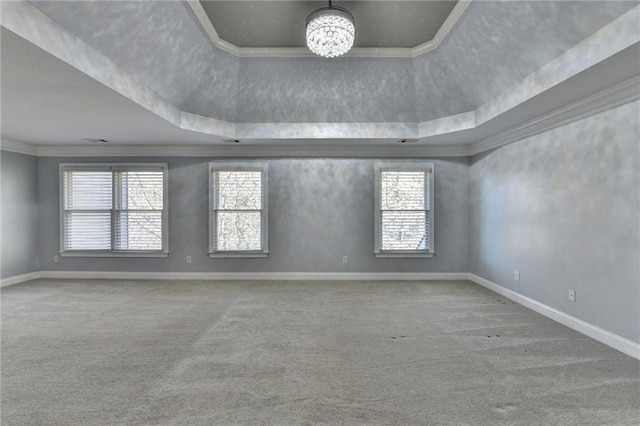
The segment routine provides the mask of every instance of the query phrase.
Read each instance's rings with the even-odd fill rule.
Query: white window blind
[[[166,217],[165,180],[166,166],[145,166],[133,167],[124,165],[108,166],[67,165],[61,168],[62,176],[62,224],[63,240],[61,246],[63,252],[84,251],[112,253],[121,252],[166,252]]]
[[[432,166],[406,165],[380,166],[377,171],[377,201],[376,224],[376,253],[417,254],[424,254],[433,253],[432,234],[433,225],[432,220]]]
[[[265,206],[266,194],[266,166],[232,166],[220,164],[212,166],[211,173],[212,208],[211,221],[211,253],[261,253],[266,252],[266,210]]]
[[[111,246],[112,185],[112,173],[108,171],[64,171],[64,250],[110,250]]]

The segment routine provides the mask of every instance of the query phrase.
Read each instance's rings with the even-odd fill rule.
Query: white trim
[[[97,253],[89,251],[63,251],[59,252],[59,257],[80,258],[165,258],[169,256],[170,252],[166,251],[160,252],[146,252],[134,251],[126,252],[122,251],[106,252],[99,252]]]
[[[35,156],[37,155],[38,147],[30,144],[4,139],[0,140],[0,150],[4,151],[17,153],[22,154]]]
[[[627,339],[577,318],[528,297],[506,288],[472,273],[467,273],[467,279],[538,313],[561,324],[581,333],[636,359],[640,359],[640,344]]]
[[[212,253],[208,253],[208,256],[213,259],[225,259],[256,258],[268,258],[269,252],[232,252],[228,253],[222,252],[214,252]]]
[[[469,154],[474,155],[521,140],[570,123],[622,105],[640,99],[640,76],[636,76],[603,90],[535,118],[516,126],[467,146]]]
[[[429,145],[419,142],[410,145],[394,143],[390,145],[322,145],[319,139],[317,144],[289,145],[235,144],[175,146],[131,145],[111,145],[107,146],[87,145],[30,145],[26,143],[2,140],[0,149],[43,157],[150,157],[174,157],[178,156],[195,157],[294,157],[411,158],[471,156],[521,140],[552,129],[640,99],[640,75],[632,78],[489,137],[468,145]],[[471,125],[472,115],[476,113],[472,111],[461,114],[421,123],[405,123],[404,128],[419,127],[418,133],[425,135],[441,134],[477,128],[479,124]],[[289,123],[298,127],[305,123]],[[362,123],[342,123],[357,126]],[[391,123],[400,128],[402,123]],[[412,132],[403,132],[405,138]],[[153,156],[149,153],[153,146]]]
[[[512,87],[499,94],[475,110],[476,116],[476,126],[487,122],[497,117],[535,97],[552,89],[562,83],[635,44],[640,42],[640,31],[638,31],[638,23],[640,19],[640,5],[631,9],[589,37],[541,67]]]
[[[448,117],[417,123],[237,123],[205,117],[183,111],[151,89],[135,81],[108,58],[71,33],[65,30],[49,17],[24,1],[16,2],[2,2],[1,24],[6,28],[179,128],[235,139],[317,139],[316,145],[297,148],[295,154],[287,154],[288,147],[283,148],[278,156],[328,156],[371,157],[380,156],[397,157],[420,156],[468,156],[522,139],[523,135],[512,128],[470,145],[428,145],[421,140],[410,150],[397,154],[392,146],[372,147],[377,153],[364,153],[361,147],[345,147],[345,151],[338,154],[331,153],[336,147],[322,147],[322,139],[414,139],[466,130],[472,130],[595,65],[639,41],[636,22],[640,16],[640,6],[635,7],[527,77],[513,87],[474,110]],[[13,150],[33,155],[52,156],[128,155],[133,156],[149,156],[149,146],[38,146],[34,148],[13,144]],[[525,135],[531,135],[585,116],[638,98],[637,86],[627,94],[619,93],[617,101],[603,99],[601,106],[594,108],[588,105],[595,100],[580,100],[568,107],[566,114],[544,116],[531,121],[540,121],[539,128],[531,125]],[[153,147],[159,151],[153,155],[170,155],[164,152],[178,151],[175,155],[194,155],[187,152],[203,152],[211,148],[214,152],[196,155],[213,155],[230,156],[228,146],[199,147],[179,146]],[[470,1],[459,1],[442,27],[447,26],[469,6]],[[268,145],[254,145],[246,156],[275,156]],[[190,0],[185,7],[193,9],[202,7],[198,1]],[[444,40],[446,28],[441,29],[434,39]],[[12,150],[11,143],[1,149]],[[236,156],[244,156],[245,152],[234,152]],[[198,19],[199,12],[193,11]]]
[[[435,162],[419,162],[411,161],[399,162],[379,161],[375,163],[375,186],[374,202],[375,206],[374,217],[374,256],[377,258],[431,258],[435,256],[434,222],[435,210],[434,206],[435,178]],[[429,228],[427,232],[429,244],[428,250],[386,251],[382,249],[381,231],[382,223],[382,208],[381,204],[382,176],[382,171],[403,172],[421,172],[428,176],[429,180],[424,184],[424,197],[429,197],[427,214],[429,222]]]
[[[59,194],[59,252],[62,257],[169,257],[169,199],[168,178],[169,168],[168,163],[147,162],[134,163],[130,162],[124,163],[64,163],[58,164]],[[120,209],[116,209],[116,185],[115,180],[117,172],[146,170],[157,169],[162,170],[163,186],[163,207],[161,211],[162,217],[162,249],[157,251],[119,251],[112,249],[115,242],[115,216]],[[112,176],[112,205],[110,211],[111,219],[111,250],[65,250],[65,212],[64,197],[65,193],[64,176],[66,171],[108,171]]]
[[[437,273],[423,272],[409,273],[405,272],[389,273],[349,273],[317,272],[124,272],[102,271],[41,271],[39,277],[49,279],[116,279],[159,280],[252,280],[256,281],[289,280],[369,280],[373,281],[382,280],[444,280],[459,281],[467,279],[467,273]]]
[[[426,43],[424,43],[413,48],[412,57],[416,57],[433,50],[437,49],[446,38],[470,5],[472,0],[458,0],[458,1],[432,40]]]
[[[374,256],[377,258],[393,258],[400,259],[405,258],[403,259],[412,258],[433,258],[435,255],[435,253],[419,253],[413,252],[405,253],[399,252],[391,253],[387,252],[379,253],[374,252]]]
[[[222,50],[235,56],[240,56],[240,52],[238,47],[221,39],[203,7],[202,6],[199,0],[187,0],[186,3],[194,14],[194,18],[200,25],[214,46]]]
[[[298,143],[271,145],[267,142],[263,144],[246,144],[242,143],[234,144],[176,146],[148,145],[112,145],[108,146],[70,145],[43,145],[37,147],[37,156],[42,157],[203,157],[228,158],[249,158],[253,157],[274,158],[298,157],[343,158],[409,158],[465,156],[469,156],[469,147],[462,145],[439,146],[416,143],[412,144],[400,144],[395,140],[387,145],[351,145],[323,144],[322,140],[312,143]]]
[[[436,280],[459,281],[468,280],[488,289],[565,326],[577,331],[627,355],[640,360],[640,344],[593,325],[528,297],[508,289],[472,273],[436,273],[428,272],[364,273],[282,272],[247,273],[239,272],[124,272],[102,271],[40,271],[1,279],[0,288],[40,278],[47,279],[119,279],[142,280],[244,280],[261,281],[284,280],[309,280],[313,281],[328,280],[352,281],[361,280],[371,281],[386,280],[400,280],[423,281]]]
[[[37,279],[41,277],[41,272],[32,272],[25,274],[19,275],[6,278],[0,280],[0,288],[10,286],[16,284]]]
[[[245,47],[240,47],[221,38],[201,4],[199,0],[188,0],[184,3],[191,9],[193,18],[201,27],[213,45],[217,48],[236,57],[257,57],[280,58],[307,57],[318,57],[306,47],[269,47],[265,48]],[[460,0],[456,4],[439,29],[433,39],[414,47],[404,48],[395,47],[389,48],[352,48],[344,57],[373,58],[413,58],[437,49],[446,38],[467,9],[472,0]]]
[[[267,257],[269,252],[268,241],[268,227],[269,223],[268,214],[268,184],[269,166],[267,162],[248,161],[240,162],[213,161],[208,164],[208,181],[209,201],[208,205],[209,213],[209,225],[208,229],[209,239],[209,258],[246,258]],[[261,213],[261,249],[248,251],[234,251],[216,250],[217,221],[216,216],[217,201],[215,197],[217,194],[217,184],[215,180],[216,173],[222,171],[236,171],[240,172],[249,171],[257,171],[261,173],[261,210],[254,210]]]

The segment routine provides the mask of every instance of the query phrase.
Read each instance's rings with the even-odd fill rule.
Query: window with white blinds
[[[167,164],[132,165],[122,164],[103,164],[97,165],[75,164],[62,164],[61,169],[61,253],[80,254],[84,253],[110,255],[167,253],[167,190],[166,186]]]
[[[266,201],[267,181],[267,165],[262,163],[211,163],[210,168],[210,255],[215,256],[244,256],[249,255],[262,256],[267,254],[267,205]]]
[[[381,163],[376,165],[376,173],[375,254],[380,257],[388,256],[395,257],[410,257],[414,256],[429,257],[433,255],[433,163],[419,164],[411,163],[387,164]]]

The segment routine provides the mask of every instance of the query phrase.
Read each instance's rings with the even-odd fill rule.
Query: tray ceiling
[[[367,145],[367,155],[381,152],[370,148],[386,147],[396,155],[420,152],[425,147],[444,149],[448,155],[467,155],[499,134],[536,118],[634,77],[634,81],[615,93],[627,91],[634,100],[638,90],[626,90],[638,81],[640,2],[472,2],[438,48],[411,58],[347,57],[330,60],[314,57],[243,57],[217,47],[202,22],[211,24],[204,12],[198,17],[193,6],[203,9],[198,0],[183,1],[90,1],[2,2],[2,139],[44,145],[84,145],[86,138],[108,139],[114,144],[142,146],[178,144],[182,147],[222,144],[225,153],[250,144],[277,146],[317,146],[320,153]],[[398,139],[413,139],[414,145],[398,144]],[[239,146],[223,142],[228,139],[241,139]]]
[[[200,2],[220,38],[241,48],[288,48],[305,46],[305,20],[309,13],[316,9],[327,6],[328,2],[322,1],[223,1],[209,0]],[[346,8],[353,14],[356,24],[356,34],[355,47],[374,48],[412,48],[432,40],[456,5],[455,1],[337,1],[333,5]]]

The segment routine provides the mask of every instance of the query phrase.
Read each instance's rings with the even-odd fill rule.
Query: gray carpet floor
[[[640,420],[640,362],[468,282],[252,282],[57,280],[38,280],[2,289],[1,361],[2,371],[1,407],[2,425],[302,425],[306,424],[355,425],[501,425],[506,424],[537,425],[637,424]]]

